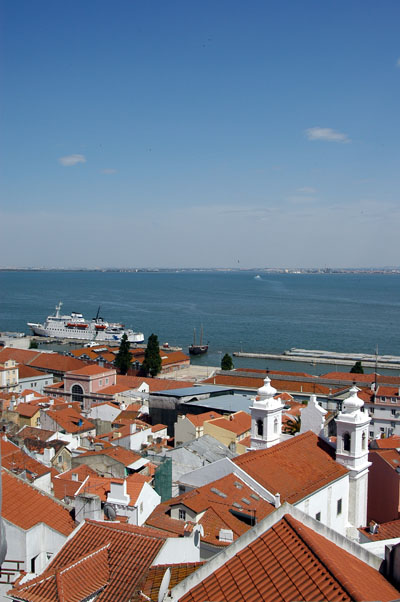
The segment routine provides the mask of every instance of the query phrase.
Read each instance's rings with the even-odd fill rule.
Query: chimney
[[[275,499],[274,504],[276,509],[280,507],[281,506],[280,495],[279,493],[276,493],[274,497],[275,497]]]

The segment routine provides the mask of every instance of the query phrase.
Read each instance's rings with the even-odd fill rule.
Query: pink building
[[[63,396],[72,401],[79,401],[83,410],[90,410],[92,403],[99,400],[98,393],[105,388],[116,384],[116,370],[102,367],[95,365],[90,365],[73,371],[67,372],[64,377],[64,385]]]

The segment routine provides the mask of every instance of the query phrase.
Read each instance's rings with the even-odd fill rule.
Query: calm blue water
[[[146,338],[153,332],[157,334],[161,343],[165,341],[186,348],[192,341],[194,326],[199,333],[201,323],[204,329],[204,339],[210,343],[210,353],[195,361],[217,365],[220,361],[220,354],[237,350],[252,351],[279,352],[294,347],[374,353],[377,344],[380,354],[400,354],[400,276],[364,274],[264,275],[259,280],[250,272],[157,273],[0,272],[0,330],[27,331],[26,321],[43,321],[59,300],[63,301],[65,312],[79,311],[89,318],[94,316],[101,304],[101,314],[106,320],[123,322],[126,326],[144,332]],[[249,363],[236,360],[235,365],[263,367],[253,360]],[[290,363],[286,367],[308,370],[307,365]],[[326,366],[313,369],[314,373],[326,371]],[[283,367],[282,363],[269,363],[269,367]]]

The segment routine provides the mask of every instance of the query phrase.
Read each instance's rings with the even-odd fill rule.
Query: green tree
[[[286,422],[283,427],[283,431],[285,434],[294,435],[299,432],[300,432],[301,424],[301,417],[299,416],[295,416],[292,418],[288,418]]]
[[[39,346],[37,341],[34,339],[32,339],[30,340],[29,349],[38,349]]]
[[[234,367],[232,358],[227,352],[223,357],[221,361],[221,370],[232,370]]]
[[[356,361],[352,368],[351,367],[350,373],[364,374],[364,372],[361,361]]]
[[[118,369],[120,374],[127,374],[128,371],[131,364],[132,357],[130,351],[130,344],[127,336],[125,332],[121,339],[119,350],[114,362],[115,367]]]
[[[151,334],[148,339],[144,360],[142,364],[141,371],[142,374],[146,375],[150,374],[153,378],[154,377],[161,372],[162,362],[161,358],[160,353],[159,343],[157,335]]]

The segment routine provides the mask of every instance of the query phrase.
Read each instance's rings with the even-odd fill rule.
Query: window
[[[256,423],[257,427],[257,435],[261,437],[263,436],[263,421],[262,419],[258,419]]]
[[[365,450],[366,450],[366,442],[367,436],[366,438],[366,433],[365,430],[362,434],[362,449]]]
[[[105,380],[105,381],[106,386],[109,382],[109,380],[108,376]]]
[[[370,408],[369,410],[370,414],[374,414],[374,408]]]
[[[274,433],[277,433],[278,431],[278,420],[279,419],[275,418],[274,423]]]
[[[338,499],[340,500],[337,500],[337,515],[340,515],[342,512],[342,499]]]
[[[103,383],[101,378],[99,381],[99,386],[101,387]]]
[[[396,403],[397,401],[397,399],[393,397],[391,399],[391,403]]]
[[[83,389],[80,385],[76,384],[74,385],[73,385],[71,389],[72,397],[72,401],[77,401],[81,403],[83,400],[83,393],[84,393]]]
[[[140,505],[140,513],[143,513],[143,502],[141,502]]]
[[[316,513],[315,518],[317,521],[321,521],[321,512],[317,512],[319,513]]]
[[[370,431],[369,434],[369,435],[372,439],[374,436],[374,431]]]
[[[396,416],[396,410],[394,409],[391,410],[391,415],[394,416]]]
[[[182,520],[186,520],[186,511],[182,509],[179,509],[179,519]]]
[[[346,432],[343,435],[343,447],[344,451],[350,452],[351,444],[351,437],[350,433]]]

